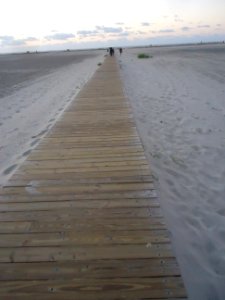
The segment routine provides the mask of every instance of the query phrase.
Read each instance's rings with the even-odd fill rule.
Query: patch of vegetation
[[[138,58],[140,59],[147,58],[151,58],[153,57],[148,54],[144,53],[140,53],[139,55],[138,53]]]

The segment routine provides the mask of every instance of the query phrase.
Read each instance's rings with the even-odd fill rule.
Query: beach
[[[3,185],[16,169],[26,158],[31,151],[39,142],[42,137],[48,132],[58,119],[67,106],[75,97],[85,84],[91,77],[97,68],[99,63],[103,62],[105,51],[93,51],[50,52],[48,53],[36,53],[16,54],[0,55],[0,103],[1,107],[0,114],[0,137],[1,141],[0,148],[0,185]]]
[[[197,45],[195,46],[159,47],[124,49],[122,56],[115,50],[121,77],[124,84],[124,92],[131,104],[136,124],[155,182],[164,216],[170,232],[173,246],[190,300],[223,300],[225,293],[225,150],[225,45]],[[103,62],[106,51],[81,51],[0,55],[0,101],[1,105],[0,118],[0,185],[4,184],[49,131],[81,89],[98,68],[98,64]],[[137,59],[139,53],[149,54],[148,59]]]
[[[132,49],[126,49],[122,56],[118,57],[121,74],[125,87],[125,94],[130,100],[140,136],[153,173],[160,198],[160,202],[170,231],[173,245],[190,299],[195,300],[223,300],[225,293],[225,168],[225,45],[197,45],[195,46],[165,47],[159,47]],[[149,55],[149,59],[137,59],[138,53],[144,53]]]

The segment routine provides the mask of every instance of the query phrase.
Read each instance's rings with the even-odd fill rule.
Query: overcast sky
[[[102,47],[109,46],[123,46],[193,42],[225,40],[225,0],[112,0],[110,1],[102,0],[0,0],[0,7],[1,11],[0,22],[0,52],[8,52],[44,50],[72,49]]]

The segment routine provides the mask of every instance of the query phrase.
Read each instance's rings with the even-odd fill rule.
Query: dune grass
[[[148,54],[144,53],[139,53],[137,57],[140,59],[148,58],[152,58],[153,57]]]

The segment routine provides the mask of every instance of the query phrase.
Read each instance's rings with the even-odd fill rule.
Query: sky
[[[113,0],[111,1],[101,0],[0,0],[0,53],[15,52],[94,48],[114,46],[119,46],[123,47],[130,46],[183,43],[220,41],[225,40],[225,0]]]

